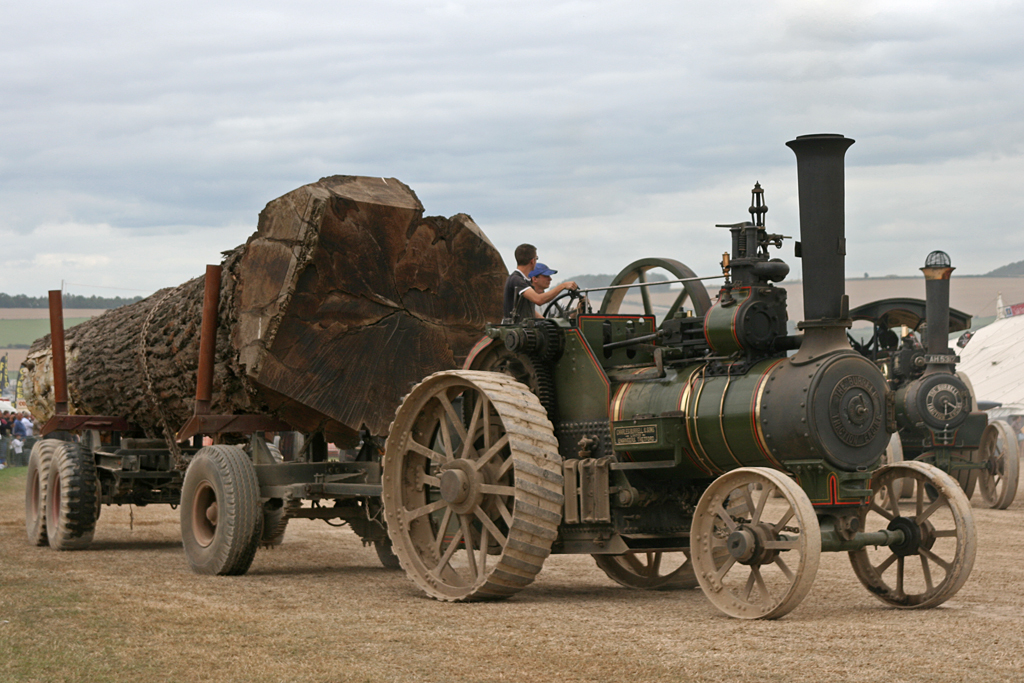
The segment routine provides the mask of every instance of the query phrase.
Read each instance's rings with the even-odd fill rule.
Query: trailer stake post
[[[55,409],[55,414],[66,415],[68,411],[67,377],[62,300],[62,290],[49,290],[48,296],[51,337],[52,363],[54,387]]]

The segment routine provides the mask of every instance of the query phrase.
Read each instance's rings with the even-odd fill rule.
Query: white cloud
[[[162,287],[174,286],[204,273],[204,265],[221,263],[221,252],[244,242],[253,229],[236,225],[219,229],[182,227],[152,235],[115,228],[108,224],[85,224],[68,222],[40,225],[31,239],[0,230],[0,238],[7,247],[5,260],[0,265],[4,274],[4,284],[0,291],[37,295],[58,288],[75,294],[106,296],[145,296]]]
[[[18,236],[26,253],[73,253],[76,276],[107,282],[129,277],[120,267],[85,264],[131,243],[136,255],[191,264],[138,272],[147,289],[174,283],[162,278],[202,272],[202,259],[180,242],[182,234],[217,237],[214,252],[244,242],[265,202],[328,174],[395,176],[412,186],[430,214],[471,213],[505,255],[528,234],[552,257],[588,272],[619,270],[625,259],[668,248],[697,270],[715,269],[726,241],[708,225],[741,219],[751,183],[761,179],[779,230],[793,232],[796,220],[794,159],[783,143],[798,134],[837,131],[859,140],[848,156],[850,272],[917,272],[914,252],[933,240],[958,240],[946,250],[963,254],[964,272],[981,272],[1023,257],[1005,226],[1022,208],[1011,183],[1024,157],[1024,60],[1019,49],[1024,2],[790,1],[772,3],[584,2],[419,2],[391,0],[369,3],[182,2],[159,6],[97,0],[86,5],[42,2],[5,7],[0,122],[0,230]],[[56,225],[102,226],[73,250],[49,251]],[[970,240],[957,237],[977,224]]]

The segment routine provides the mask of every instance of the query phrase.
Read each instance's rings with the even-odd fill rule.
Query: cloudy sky
[[[6,2],[0,37],[0,240],[0,291],[38,295],[61,286],[78,295],[147,294],[199,274],[224,251],[245,241],[267,201],[325,175],[395,176],[415,189],[429,216],[469,212],[510,262],[514,245],[526,240],[539,245],[542,259],[565,274],[615,272],[632,260],[653,255],[675,257],[701,274],[714,274],[728,239],[712,225],[744,220],[753,182],[765,186],[769,230],[798,235],[795,158],[784,143],[797,135],[833,131],[858,140],[847,154],[847,275],[914,275],[931,249],[947,250],[961,273],[983,273],[1024,256],[1024,3],[954,0],[693,2],[543,1],[201,2]]]

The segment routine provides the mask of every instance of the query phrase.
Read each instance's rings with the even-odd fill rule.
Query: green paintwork
[[[605,328],[609,329],[608,341],[619,341],[654,333],[654,318],[636,315],[631,316],[580,316],[579,328],[599,363],[606,369],[623,366],[649,364],[653,362],[653,354],[650,350],[635,346],[615,349],[606,352],[602,349],[605,342]]]
[[[577,421],[607,420],[608,416],[609,381],[604,371],[577,329],[565,329],[565,345],[562,357],[554,366],[554,377],[559,415],[562,420]]]
[[[751,414],[753,397],[762,378],[775,363],[774,358],[757,364],[744,375],[701,377],[702,363],[667,369],[663,379],[634,381],[613,385],[613,410],[616,409],[616,391],[624,391],[617,414],[625,418],[612,423],[615,448],[623,457],[637,461],[675,460],[689,476],[709,476],[743,466],[773,467],[773,461],[766,457],[759,446]],[[652,425],[658,438],[650,443],[637,443],[634,437],[624,444],[616,431]],[[692,387],[685,406],[680,402],[688,381]]]
[[[736,326],[735,317],[742,304],[750,295],[750,288],[733,288],[732,295],[734,302],[728,306],[723,306],[721,302],[716,302],[709,311],[705,320],[705,336],[708,342],[718,355],[728,355],[742,350],[736,336]]]
[[[871,491],[869,487],[871,472],[865,471],[848,472],[836,469],[823,460],[791,460],[786,462],[787,469],[793,474],[814,505],[853,505],[865,502],[871,497]],[[830,479],[834,479],[835,485],[831,484]],[[833,498],[833,488],[836,494]]]

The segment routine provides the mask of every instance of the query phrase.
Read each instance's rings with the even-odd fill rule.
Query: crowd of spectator
[[[36,431],[36,425],[29,412],[5,411],[0,416],[0,469],[16,464],[23,465],[27,460],[27,451],[30,447]]]

